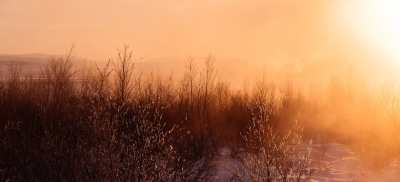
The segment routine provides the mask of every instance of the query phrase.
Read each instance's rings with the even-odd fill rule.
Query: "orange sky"
[[[352,4],[347,1],[327,1],[315,0],[303,1],[291,0],[287,1],[273,0],[244,1],[234,0],[207,0],[197,1],[193,0],[181,1],[176,0],[166,1],[161,0],[147,1],[142,0],[138,1],[126,0],[113,1],[103,0],[74,0],[64,1],[42,0],[1,0],[0,5],[0,54],[19,54],[34,53],[63,54],[72,42],[76,43],[79,57],[97,60],[106,60],[116,56],[116,47],[120,47],[124,44],[129,44],[134,51],[134,55],[138,58],[150,59],[160,57],[172,57],[205,56],[212,52],[218,57],[242,59],[248,61],[254,61],[261,64],[270,61],[281,61],[292,66],[297,62],[340,62],[344,61],[353,62],[373,62],[380,59],[391,59],[390,55],[383,54],[378,51],[374,52],[375,47],[367,46],[364,41],[369,35],[363,37],[354,27],[354,21],[346,21],[354,17],[363,18],[359,13],[358,4]]]

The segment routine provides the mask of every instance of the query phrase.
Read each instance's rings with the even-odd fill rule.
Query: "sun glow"
[[[388,56],[393,59],[400,68],[400,1],[394,0],[369,0],[367,1],[355,1],[346,5],[345,12],[348,22],[352,28],[361,39],[365,40],[368,45],[373,49],[382,52]]]

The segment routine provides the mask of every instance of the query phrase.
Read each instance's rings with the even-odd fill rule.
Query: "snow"
[[[311,181],[341,182],[358,181],[366,181],[387,182],[400,181],[400,161],[393,161],[383,173],[378,174],[372,171],[367,169],[363,163],[357,158],[355,154],[350,148],[345,145],[337,143],[328,144],[328,148],[325,156],[323,162],[322,168],[311,177]],[[223,148],[220,154],[219,167],[217,175],[214,181],[225,181],[231,175],[229,170],[226,168],[228,167],[232,169],[235,165],[239,165],[241,163],[239,161],[230,157],[230,150],[227,148]]]
[[[234,169],[235,165],[239,165],[240,163],[239,161],[230,157],[231,152],[230,151],[228,148],[223,148],[220,153],[221,156],[219,160],[218,171],[215,181],[224,181],[231,176],[231,172],[227,168]]]

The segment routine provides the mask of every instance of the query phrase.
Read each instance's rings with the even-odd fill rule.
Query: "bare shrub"
[[[118,49],[118,56],[116,61],[112,61],[116,75],[115,80],[115,95],[119,103],[122,104],[128,101],[132,98],[135,85],[138,83],[133,76],[134,76],[133,72],[135,63],[132,59],[132,51],[130,50],[128,45],[124,45],[123,49],[122,50]]]
[[[72,60],[75,55],[75,46],[74,43],[64,57],[52,58],[49,64],[45,66],[45,67],[42,71],[42,76],[48,84],[49,88],[48,88],[51,92],[49,97],[51,98],[55,106],[63,104],[60,104],[66,100],[63,99],[68,99],[68,96],[74,93],[73,77],[76,72],[73,69],[73,64]]]
[[[216,153],[213,144],[212,121],[213,121],[211,108],[211,95],[214,84],[215,74],[213,64],[215,58],[210,55],[205,62],[206,66],[200,73],[200,77],[192,58],[191,57],[186,65],[186,71],[183,78],[179,92],[177,113],[184,114],[182,120],[184,120],[183,125],[187,133],[181,137],[177,137],[178,139],[175,143],[177,155],[181,157],[181,160],[176,162],[178,169],[186,169],[183,178],[177,181],[208,181],[215,175],[216,167]]]
[[[174,168],[174,161],[177,161],[173,146],[169,145],[171,138],[170,139],[171,130],[165,132],[164,129],[165,124],[161,123],[161,115],[157,112],[153,113],[149,113],[150,105],[138,112],[136,116],[130,120],[128,119],[119,121],[120,125],[127,127],[129,130],[122,133],[116,147],[119,148],[117,154],[119,158],[117,170],[118,170],[118,179],[122,181],[171,181],[178,176],[180,176]]]
[[[302,128],[296,124],[291,130],[284,134],[281,134],[272,127],[268,122],[268,116],[266,119],[264,114],[260,114],[256,117],[253,118],[248,128],[248,132],[242,135],[246,142],[248,150],[243,157],[241,165],[231,169],[232,175],[231,181],[307,181],[313,173],[317,171],[320,163],[319,159],[315,160],[311,157],[312,147],[312,141],[310,140],[308,144],[303,142],[302,133]]]

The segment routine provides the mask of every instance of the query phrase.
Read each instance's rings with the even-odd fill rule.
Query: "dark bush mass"
[[[397,104],[389,105],[384,99],[396,94],[383,91],[373,102],[367,93],[361,94],[351,78],[347,86],[340,80],[333,79],[328,93],[323,98],[315,95],[310,97],[295,89],[291,81],[279,86],[262,78],[252,87],[239,90],[230,88],[229,82],[219,80],[214,65],[216,58],[212,55],[208,56],[203,67],[197,67],[191,58],[187,61],[183,77],[176,82],[173,77],[161,76],[153,73],[145,74],[136,71],[132,53],[127,45],[118,52],[118,59],[109,61],[105,68],[89,65],[79,69],[74,68],[74,46],[65,56],[52,58],[49,64],[41,69],[41,73],[36,75],[23,73],[20,65],[11,64],[6,71],[2,73],[0,81],[0,181],[211,181],[217,173],[217,162],[222,148],[229,148],[232,158],[240,158],[240,153],[244,151],[246,160],[242,160],[243,165],[232,170],[232,180],[245,181],[250,178],[257,181],[259,179],[291,181],[295,179],[299,181],[308,180],[311,174],[317,170],[321,156],[316,160],[312,159],[312,148],[303,148],[316,136],[347,143],[357,143],[360,150],[370,150],[371,145],[362,145],[363,139],[371,136],[366,134],[355,137],[349,131],[371,131],[392,133],[374,123],[367,123],[360,129],[348,124],[349,120],[368,110],[371,117],[366,122],[378,119],[390,122],[396,130],[399,117]],[[395,155],[397,149],[388,144],[385,149],[392,151],[391,155]],[[373,115],[378,111],[385,115]],[[370,156],[373,165],[376,159]],[[349,107],[353,113],[347,114]]]

